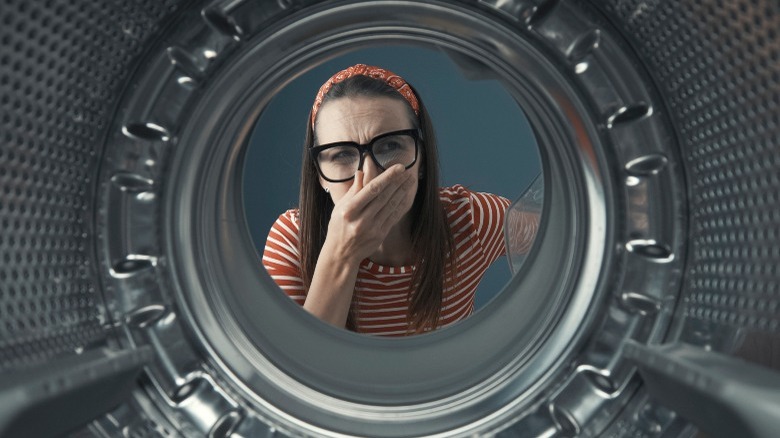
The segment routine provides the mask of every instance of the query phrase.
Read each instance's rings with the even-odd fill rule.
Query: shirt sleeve
[[[506,211],[510,204],[510,200],[500,196],[492,194],[479,192],[470,192],[470,200],[474,225],[479,242],[487,259],[493,261],[506,254],[506,247],[504,237],[504,222]]]
[[[508,227],[510,235],[509,250],[510,254],[527,254],[530,250],[534,242],[539,227],[540,213],[529,211],[524,211],[521,203],[517,209],[515,206],[510,206],[506,221],[506,227]]]
[[[296,219],[297,215],[296,210],[290,210],[279,216],[273,225],[268,235],[262,259],[263,265],[276,284],[290,297],[300,304],[304,304],[306,294],[301,273],[301,265],[299,247],[299,229]]]

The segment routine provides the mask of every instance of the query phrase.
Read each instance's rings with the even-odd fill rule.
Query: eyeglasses
[[[406,129],[382,134],[374,138],[367,144],[363,145],[352,142],[339,142],[316,146],[310,148],[311,155],[321,176],[326,180],[332,182],[343,182],[352,179],[357,171],[362,169],[366,151],[378,167],[384,170],[396,164],[401,164],[407,169],[411,168],[416,162],[420,137],[418,129]]]

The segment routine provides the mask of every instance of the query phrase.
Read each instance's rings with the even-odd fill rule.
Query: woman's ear
[[[327,181],[325,180],[320,176],[318,179],[321,187],[326,193],[329,193],[329,186]]]

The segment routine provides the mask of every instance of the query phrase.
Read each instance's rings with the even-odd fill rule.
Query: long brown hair
[[[361,96],[368,97],[384,97],[403,101],[416,128],[421,130],[421,141],[420,155],[423,178],[420,182],[411,211],[412,219],[412,242],[414,271],[411,284],[413,292],[410,296],[408,314],[413,331],[418,333],[436,328],[439,323],[444,289],[448,275],[454,275],[454,246],[452,234],[439,195],[439,168],[436,141],[430,117],[421,99],[415,90],[420,106],[419,116],[417,116],[402,95],[381,80],[360,75],[352,77],[334,85],[325,97],[323,104],[331,100]],[[303,153],[299,208],[301,225],[300,247],[302,276],[306,290],[310,287],[319,255],[326,238],[328,225],[334,205],[329,195],[321,188],[317,171],[308,149],[316,143],[315,132],[308,122]],[[350,308],[347,325],[348,330],[358,330],[354,306]]]

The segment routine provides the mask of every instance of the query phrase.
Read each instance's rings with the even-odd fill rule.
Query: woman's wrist
[[[318,259],[311,285],[304,304],[304,308],[315,316],[324,321],[340,327],[344,327],[355,287],[359,264],[347,259],[334,250],[331,246],[324,245]]]
[[[320,253],[318,261],[324,257],[335,264],[341,265],[341,266],[358,268],[360,264],[365,257],[361,257],[354,252],[349,250],[326,238]]]

